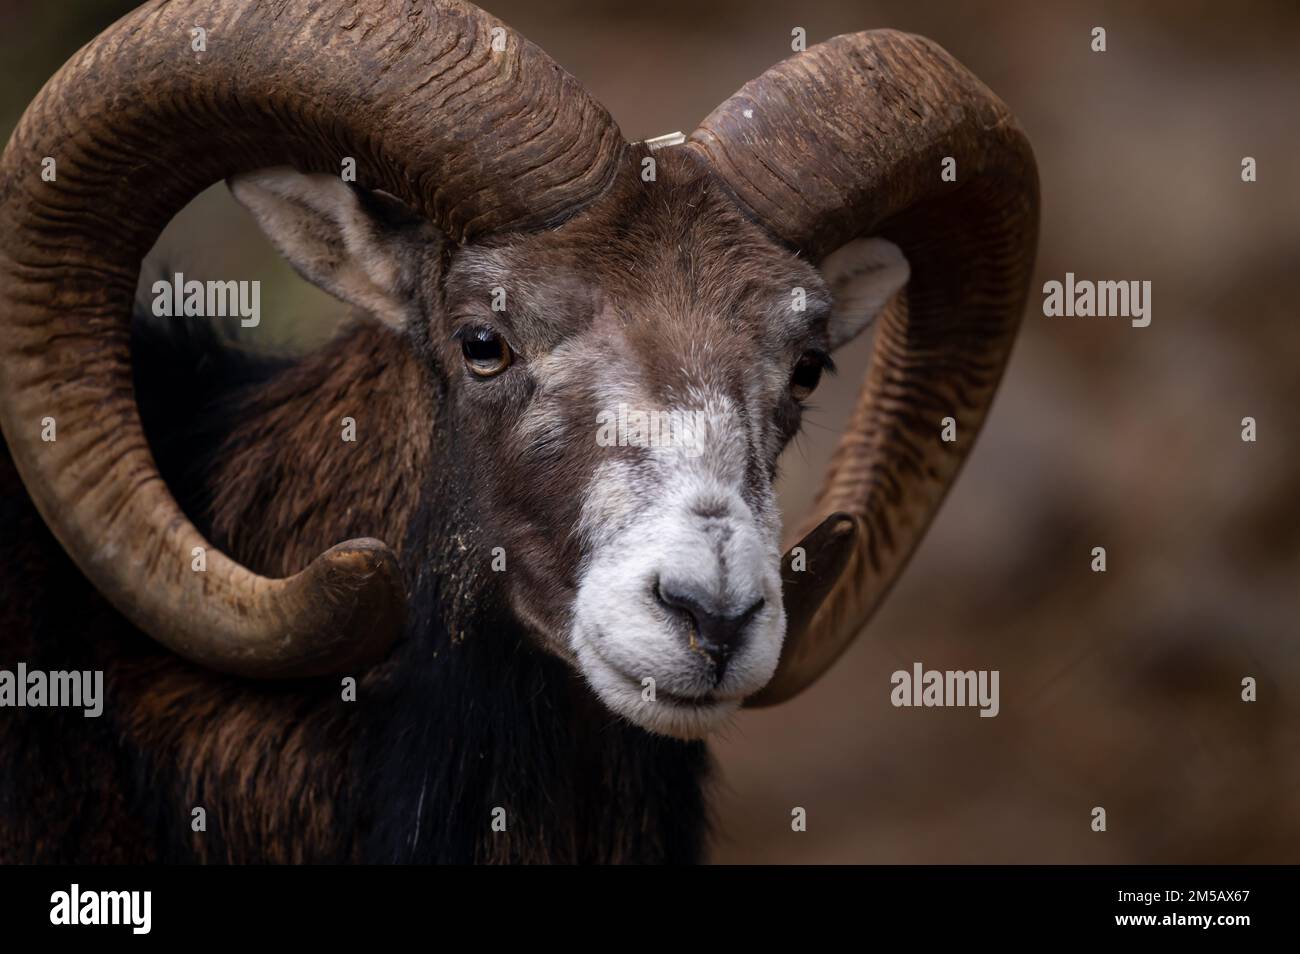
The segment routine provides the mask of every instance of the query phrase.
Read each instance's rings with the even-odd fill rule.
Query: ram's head
[[[465,3],[439,2],[417,15],[328,1],[246,8],[208,2],[150,4],[89,45],[44,90],[5,151],[0,259],[0,416],[13,455],[43,516],[89,578],[136,624],[182,656],[217,669],[253,677],[311,675],[358,666],[381,656],[403,628],[405,583],[393,552],[375,539],[342,542],[294,578],[270,581],[213,552],[204,574],[190,573],[192,547],[207,546],[158,478],[131,394],[126,327],[141,257],[173,214],[200,189],[223,178],[297,269],[320,286],[399,329],[430,369],[462,454],[463,492],[509,557],[509,606],[541,645],[575,665],[610,708],[657,732],[697,737],[742,704],[782,701],[821,675],[862,627],[921,537],[977,434],[1015,336],[1036,239],[1037,185],[1031,150],[1001,102],[931,41],[886,31],[836,37],[772,69],[724,103],[685,142],[627,144],[606,112],[537,49]],[[778,461],[831,354],[877,319],[872,365],[815,507],[784,559],[773,485]],[[199,22],[217,39],[208,58],[187,56],[176,40]],[[40,178],[41,158],[56,150],[66,157],[56,184]],[[38,422],[50,415],[62,420],[58,443],[41,442]],[[355,160],[357,185],[339,178],[344,159]],[[941,440],[943,418],[955,418],[956,441]]]

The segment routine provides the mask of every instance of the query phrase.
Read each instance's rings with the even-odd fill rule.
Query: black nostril
[[[729,615],[715,611],[719,602],[706,594],[676,582],[666,585],[660,579],[654,588],[656,599],[667,608],[687,617],[691,629],[688,635],[692,648],[697,648],[711,659],[715,665],[717,678],[721,679],[728,659],[740,644],[747,624],[766,605],[763,597],[739,614]]]
[[[654,589],[656,598],[664,607],[681,612],[693,617],[701,608],[699,597],[683,588],[672,586],[666,586],[661,579],[656,581]]]

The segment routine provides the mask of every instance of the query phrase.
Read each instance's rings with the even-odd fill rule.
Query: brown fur
[[[229,437],[215,457],[221,466],[210,476],[212,535],[250,567],[275,577],[295,573],[336,541],[364,535],[380,536],[399,549],[417,501],[419,482],[408,478],[429,468],[431,412],[423,376],[401,336],[383,326],[366,322],[354,325],[319,353],[250,394]],[[125,724],[134,737],[149,739],[153,755],[184,781],[184,803],[210,806],[210,826],[222,830],[224,842],[258,846],[264,862],[299,863],[319,854],[350,854],[352,833],[335,823],[335,803],[347,789],[352,731],[346,707],[332,704],[339,694],[337,683],[306,693],[285,687],[278,693],[181,666],[169,658],[144,660],[123,672],[119,691],[128,702]],[[211,840],[196,832],[189,838],[196,857],[207,862],[235,859],[210,857]],[[353,416],[364,433],[354,444],[341,441],[341,417]]]
[[[341,338],[313,360],[273,379],[242,407],[239,421],[216,456],[221,468],[211,476],[213,535],[229,542],[248,566],[263,574],[280,577],[300,571],[321,552],[339,541],[368,535],[382,539],[399,552],[418,497],[420,482],[412,477],[430,469],[432,408],[428,385],[407,343],[395,332],[369,321],[352,326]],[[341,437],[344,417],[355,419],[358,440],[346,443]]]

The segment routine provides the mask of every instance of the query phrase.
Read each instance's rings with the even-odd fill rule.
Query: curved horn
[[[0,164],[0,426],[30,495],[49,527],[86,576],[133,623],[181,656],[214,669],[255,677],[308,676],[362,665],[383,655],[403,625],[405,592],[395,555],[376,540],[352,540],[328,550],[300,574],[284,580],[263,579],[211,548],[179,508],[160,476],[142,431],[132,387],[127,331],[141,260],[167,222],[200,190],[231,175],[278,164],[338,175],[344,157],[355,158],[359,184],[397,194],[458,242],[494,230],[545,226],[560,221],[599,194],[612,178],[625,144],[608,114],[542,52],[469,4],[448,0],[425,4],[299,0],[253,4],[184,0],[149,3],[118,22],[81,50],[44,88],[20,121]],[[207,549],[206,572],[191,572],[194,547]],[[45,418],[54,418],[56,441],[41,440]],[[44,157],[55,158],[55,181],[42,178]],[[203,29],[206,51],[194,50],[195,28]]]
[[[1031,148],[1004,104],[938,45],[924,38],[887,30],[836,37],[774,67],[715,110],[693,135],[690,146],[705,157],[742,206],[778,238],[816,262],[847,242],[866,235],[884,236],[902,247],[912,270],[905,301],[896,300],[879,321],[869,370],[848,427],[838,444],[810,519],[804,524],[807,571],[796,572],[788,555],[784,575],[791,625],[775,677],[749,704],[766,705],[786,700],[812,683],[842,654],[869,619],[921,539],[969,451],[986,415],[1013,343],[1024,306],[1037,242],[1038,182]],[[957,420],[957,441],[940,440],[943,417]],[[956,158],[957,182],[941,181],[943,158]]]

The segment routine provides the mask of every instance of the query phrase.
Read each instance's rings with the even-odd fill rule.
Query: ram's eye
[[[467,329],[459,335],[465,362],[470,371],[479,377],[489,377],[497,375],[508,368],[512,360],[512,352],[505,339],[490,328],[481,327]]]
[[[790,381],[791,396],[797,401],[802,401],[808,398],[818,386],[823,372],[829,365],[829,360],[823,352],[808,351],[804,353],[795,364]]]

